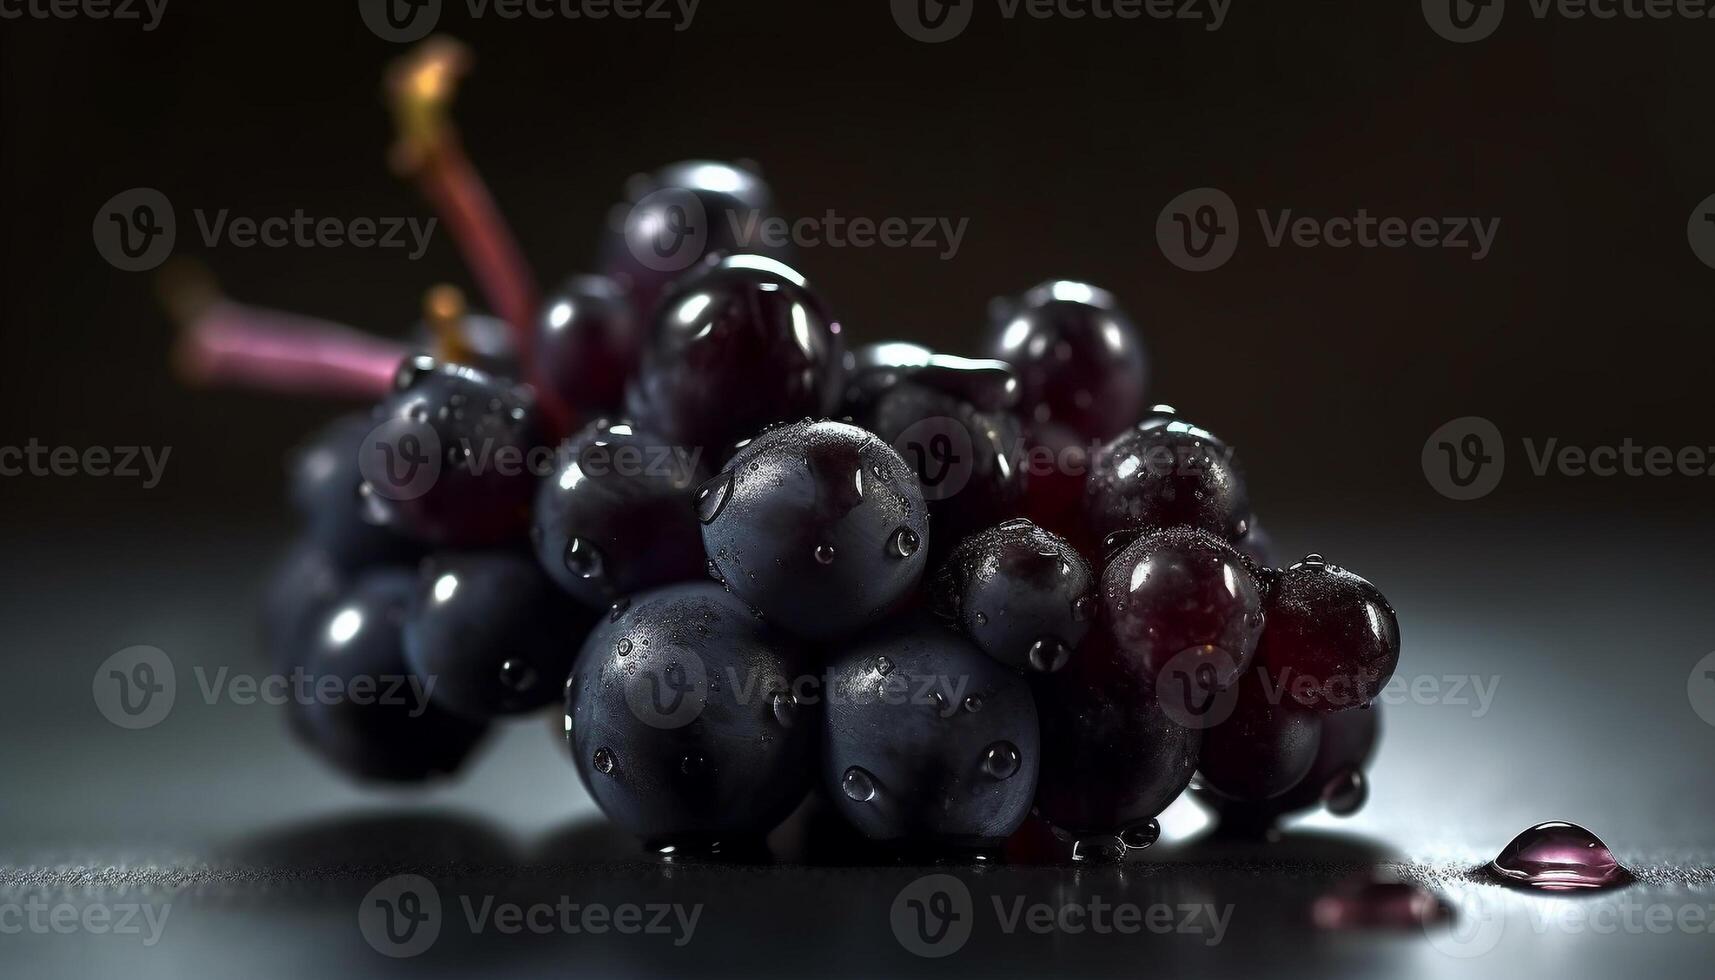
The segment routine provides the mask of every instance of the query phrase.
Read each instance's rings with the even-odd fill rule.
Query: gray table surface
[[[1620,527],[1593,514],[1553,513],[1521,518],[1441,511],[1416,522],[1275,529],[1287,550],[1319,550],[1381,583],[1396,604],[1403,627],[1405,696],[1389,706],[1370,807],[1352,819],[1309,818],[1275,846],[1232,847],[1208,841],[1201,811],[1184,799],[1163,816],[1164,841],[1126,868],[956,867],[813,867],[793,862],[795,826],[779,835],[786,861],[764,867],[657,863],[605,825],[578,783],[546,715],[505,726],[459,780],[421,792],[379,792],[346,784],[288,742],[278,708],[202,697],[196,669],[260,673],[253,628],[255,584],[279,537],[239,528],[9,531],[3,559],[6,681],[0,699],[0,973],[10,976],[322,976],[482,972],[515,975],[888,975],[969,971],[985,976],[1096,973],[1126,975],[1704,975],[1715,947],[1715,782],[1709,774],[1715,731],[1692,704],[1700,696],[1715,720],[1715,682],[1699,693],[1692,670],[1715,646],[1709,522],[1666,520]],[[1626,890],[1579,898],[1528,896],[1472,881],[1467,874],[1529,824],[1570,819],[1599,832],[1642,880]],[[1460,927],[1426,933],[1320,933],[1309,926],[1308,905],[1339,878],[1377,862],[1434,885],[1462,912]],[[502,933],[490,920],[473,927],[467,909],[544,904],[677,906],[700,917],[692,934]],[[99,714],[90,691],[97,664],[136,643],[166,650],[180,680],[173,712],[155,728],[128,732]],[[1208,928],[1132,934],[1006,929],[1004,911],[1024,905],[1208,906],[1231,915],[1218,937]],[[358,913],[372,886],[403,872],[428,878],[443,908],[434,944],[415,958],[388,958],[366,941]],[[972,894],[971,940],[944,960],[914,956],[891,926],[899,893],[930,873],[954,874]]]

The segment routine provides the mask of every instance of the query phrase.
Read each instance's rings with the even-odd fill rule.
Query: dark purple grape
[[[1181,674],[1209,674],[1203,687],[1218,690],[1230,687],[1251,664],[1263,625],[1263,596],[1250,565],[1234,548],[1204,531],[1188,527],[1174,527],[1139,537],[1113,557],[1103,574],[1102,588],[1107,620],[1123,655],[1136,661],[1149,677],[1160,679],[1164,671]]]
[[[633,311],[624,290],[614,280],[601,276],[581,275],[571,277],[546,300],[538,324],[534,354],[539,382],[553,390],[566,405],[585,416],[619,411],[623,405],[626,382],[635,373],[640,359],[644,332],[643,323]]]
[[[992,312],[992,326],[986,349],[989,356],[1012,363],[1020,375],[1023,402],[1031,422],[1063,425],[1086,439],[1107,439],[1134,423],[1147,405],[1148,360],[1139,332],[1108,291],[1083,283],[1065,280],[1044,282],[1013,302],[999,301]]]
[[[331,422],[295,452],[290,464],[290,500],[304,521],[306,533],[336,565],[353,571],[377,564],[414,561],[421,553],[420,546],[373,520],[373,513],[359,490],[365,482],[359,464],[365,441],[377,423],[362,415],[345,415]]]
[[[261,630],[264,653],[276,673],[289,673],[292,666],[301,662],[310,645],[312,631],[325,624],[325,613],[347,592],[351,577],[317,541],[301,541],[294,544],[271,573],[262,599]]]
[[[934,611],[960,628],[985,653],[1011,668],[1049,673],[1061,669],[1071,659],[1089,631],[1097,606],[1094,576],[1082,556],[1063,539],[1019,517],[962,542],[931,581]]]
[[[1316,759],[1322,730],[1319,718],[1290,701],[1253,671],[1246,674],[1235,688],[1230,713],[1224,720],[1211,710],[1206,719],[1213,725],[1205,733],[1199,772],[1201,786],[1210,793],[1233,801],[1258,802],[1281,796],[1305,779]]]
[[[1036,785],[1040,757],[1037,715],[1030,690],[1023,678],[984,655],[966,639],[927,617],[911,616],[885,624],[841,651],[829,666],[823,775],[826,792],[847,821],[870,839],[978,846],[997,843],[1017,829],[1029,812]]]
[[[603,619],[585,642],[567,686],[566,727],[578,770],[593,799],[614,823],[652,845],[704,846],[762,837],[798,805],[813,782],[815,748],[822,722],[819,707],[803,680],[809,667],[796,643],[771,630],[717,583],[680,584],[641,593]]]
[[[1275,560],[1276,550],[1273,537],[1265,531],[1261,523],[1253,515],[1246,533],[1234,542],[1234,546],[1248,557],[1258,569],[1271,569],[1276,567]]]
[[[790,249],[771,249],[762,239],[761,230],[774,216],[771,190],[753,166],[712,161],[682,161],[648,174],[636,174],[626,183],[626,200],[612,207],[600,248],[602,269],[626,290],[639,317],[647,321],[653,314],[657,300],[678,275],[712,254],[743,252],[790,259]]]
[[[897,453],[869,432],[845,423],[804,421],[770,429],[741,448],[720,474],[696,492],[704,546],[712,568],[733,592],[780,627],[811,640],[847,636],[896,609],[923,577],[930,530],[927,511],[915,475]]]
[[[1242,802],[1228,799],[1205,790],[1198,793],[1199,799],[1216,811],[1226,829],[1266,831],[1280,817],[1326,806],[1331,813],[1346,817],[1361,808],[1368,797],[1367,768],[1374,755],[1380,736],[1380,705],[1365,710],[1337,712],[1315,718],[1321,730],[1316,755],[1307,775],[1282,795],[1263,801]]]
[[[429,357],[415,357],[401,367],[394,391],[376,408],[374,429],[366,439],[360,464],[366,479],[362,491],[374,518],[418,540],[438,546],[481,547],[521,538],[528,525],[536,480],[532,469],[545,457],[530,390],[460,365],[441,364]]]
[[[509,552],[441,553],[423,561],[415,603],[403,630],[407,661],[438,705],[465,717],[483,719],[529,711],[551,703],[562,695],[564,680],[598,612],[584,608],[559,590],[528,556]]]
[[[1249,530],[1250,505],[1241,470],[1232,449],[1213,434],[1176,416],[1153,415],[1102,448],[1094,457],[1086,484],[1086,510],[1091,532],[1100,539],[1121,530],[1142,529],[1149,530],[1181,525],[1197,527],[1230,541],[1241,538]]]
[[[346,773],[364,779],[411,782],[454,772],[488,729],[484,723],[463,719],[432,704],[405,660],[402,627],[413,598],[415,579],[410,572],[389,570],[364,573],[345,596],[317,617],[298,662],[308,682],[289,703],[293,731],[320,756]]]
[[[560,447],[559,467],[538,489],[531,540],[540,564],[560,587],[589,606],[603,606],[640,589],[705,577],[707,563],[692,493],[707,477],[698,451],[682,449],[627,422],[595,421],[567,441]]]
[[[1280,572],[1271,590],[1266,607],[1267,622],[1258,646],[1258,666],[1298,705],[1320,711],[1337,711],[1369,704],[1393,675],[1400,656],[1400,636],[1396,615],[1385,597],[1368,581],[1314,554]]]
[[[1117,835],[1133,829],[1142,830],[1186,788],[1197,766],[1203,732],[1179,723],[1162,708],[1147,679],[1126,662],[1102,630],[1092,633],[1064,671],[1036,679],[1037,704],[1041,713],[1044,761],[1037,801],[1041,815],[1053,825],[1077,837],[1096,834]]]
[[[978,360],[937,353],[923,346],[906,342],[891,341],[865,345],[845,355],[845,412],[859,418],[870,413],[879,397],[902,383],[913,382],[945,393],[982,412],[1010,411],[1018,406],[1020,393],[1016,374],[1007,362],[996,360]]]
[[[855,420],[895,448],[916,473],[930,512],[932,532],[938,549],[929,556],[933,564],[967,536],[1021,513],[1025,488],[1023,475],[1016,465],[1023,437],[1017,419],[1003,411],[983,412],[943,390],[908,380],[880,395],[869,413]]]
[[[800,273],[775,260],[755,255],[715,256],[677,283],[662,304],[646,347],[634,397],[627,400],[677,444],[720,450],[777,422],[827,413],[839,396],[843,364],[838,328]]]
[[[1026,489],[1024,512],[1033,522],[1069,540],[1080,552],[1093,559],[1101,557],[1102,538],[1091,534],[1085,516],[1085,482],[1089,471],[1091,443],[1070,429],[1052,423],[1028,425],[1026,429],[1023,477]]]

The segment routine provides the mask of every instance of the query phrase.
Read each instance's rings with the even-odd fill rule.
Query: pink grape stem
[[[410,352],[409,347],[324,320],[254,307],[216,298],[184,323],[175,359],[182,374],[195,383],[265,389],[279,392],[377,400],[389,391],[400,363]]]

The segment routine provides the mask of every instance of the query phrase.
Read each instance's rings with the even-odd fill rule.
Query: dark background
[[[858,340],[903,336],[965,352],[977,341],[987,299],[1051,277],[1081,277],[1114,288],[1145,331],[1155,358],[1154,391],[1240,447],[1261,513],[1277,524],[1371,509],[1427,521],[1560,508],[1673,517],[1709,499],[1707,478],[1535,479],[1526,476],[1519,438],[1708,445],[1709,302],[1715,277],[1685,242],[1690,209],[1715,189],[1715,133],[1707,124],[1707,74],[1715,21],[1537,21],[1519,1],[1492,39],[1456,46],[1430,32],[1415,2],[1235,2],[1222,31],[1176,22],[1004,19],[985,1],[962,38],[932,46],[905,37],[882,2],[705,1],[684,34],[661,21],[470,20],[462,3],[448,2],[439,27],[472,43],[479,61],[455,109],[466,140],[544,284],[592,265],[597,226],[629,174],[683,157],[752,157],[764,166],[787,214],[969,218],[963,249],[949,262],[929,250],[811,248],[801,262]],[[119,479],[6,479],[7,521],[194,517],[189,534],[219,523],[281,520],[279,456],[336,406],[234,392],[185,391],[166,368],[171,329],[151,297],[152,276],[115,271],[93,249],[89,226],[106,199],[134,185],[162,189],[179,211],[179,254],[199,254],[191,208],[254,216],[428,216],[428,206],[384,165],[391,126],[378,90],[383,66],[403,49],[372,36],[350,2],[267,4],[172,0],[158,29],[91,20],[0,22],[0,261],[0,323],[11,364],[0,382],[4,444],[173,446],[165,483],[150,493]],[[422,289],[441,280],[470,284],[444,228],[420,262],[393,250],[218,247],[201,255],[235,297],[401,335],[415,319]],[[1453,250],[1265,249],[1253,213],[1259,207],[1316,215],[1500,217],[1500,236],[1485,262]],[[1516,455],[1511,477],[1487,500],[1457,505],[1432,493],[1418,466],[1424,438],[1443,421],[1466,414],[1495,420]],[[1215,185],[1236,199],[1247,228],[1234,261],[1197,276],[1170,266],[1154,243],[1155,216],[1177,193]]]

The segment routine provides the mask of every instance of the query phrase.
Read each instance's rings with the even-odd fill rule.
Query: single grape
[[[1166,670],[1195,674],[1207,668],[1215,690],[1230,688],[1251,665],[1264,622],[1262,591],[1249,564],[1234,548],[1204,531],[1181,526],[1140,536],[1111,560],[1103,574],[1102,585],[1107,619],[1121,653],[1136,660],[1148,676],[1159,679]]]
[[[362,574],[347,594],[318,617],[298,662],[308,682],[289,703],[291,726],[299,738],[329,763],[356,778],[411,783],[456,771],[487,730],[486,724],[461,718],[432,704],[405,660],[402,626],[413,599],[415,578],[407,571],[387,570]]]
[[[897,453],[869,432],[845,423],[804,421],[772,428],[741,448],[718,476],[698,490],[696,504],[710,566],[733,592],[779,626],[806,639],[830,639],[849,635],[895,610],[911,594],[924,573],[930,530],[928,515],[915,475]]]
[[[616,412],[623,408],[626,380],[634,374],[640,361],[644,330],[623,289],[613,280],[602,276],[580,275],[568,278],[546,301],[537,325],[535,354],[538,381],[552,389],[568,407],[586,415]]]
[[[1258,665],[1300,706],[1321,711],[1337,711],[1370,704],[1396,670],[1400,653],[1400,637],[1396,614],[1381,592],[1364,579],[1314,554],[1280,572],[1267,601],[1267,625],[1259,642]]]
[[[636,314],[647,323],[661,296],[679,273],[714,253],[753,253],[791,260],[790,248],[772,248],[759,234],[765,223],[775,218],[772,192],[753,165],[695,160],[670,164],[650,174],[635,174],[626,185],[626,200],[612,207],[600,247],[601,268],[627,291]]]
[[[1044,282],[1013,302],[1001,301],[991,311],[993,323],[986,349],[989,356],[1012,363],[1018,372],[1030,422],[1063,425],[1086,439],[1106,439],[1134,423],[1147,405],[1148,358],[1138,330],[1107,291],[1082,282],[1061,280]]]
[[[996,663],[962,637],[928,617],[912,616],[886,623],[842,650],[829,665],[823,779],[826,793],[850,824],[872,840],[976,846],[996,844],[1017,829],[1029,812],[1036,785],[1040,756],[1037,716],[1030,689],[1022,677]]]
[[[580,776],[597,804],[620,827],[655,846],[704,846],[760,838],[789,814],[803,798],[814,780],[814,754],[821,725],[820,707],[803,681],[809,667],[799,646],[759,621],[744,604],[713,582],[673,585],[640,593],[599,623],[585,642],[567,685],[566,729]]]
[[[630,405],[677,444],[719,450],[774,423],[829,412],[839,397],[842,362],[839,329],[801,274],[777,260],[754,255],[713,256],[673,286],[654,321]]]
[[[1231,448],[1210,432],[1176,416],[1152,415],[1095,453],[1086,483],[1086,511],[1091,532],[1100,539],[1122,530],[1164,528],[1182,524],[1200,528],[1227,540],[1241,539],[1250,527],[1250,505],[1241,470]]]
[[[359,466],[360,454],[375,422],[359,413],[336,418],[296,451],[290,461],[289,494],[292,505],[302,518],[307,534],[332,561],[343,568],[356,570],[378,564],[414,561],[422,552],[418,545],[374,520],[374,514],[361,493],[364,478]]]
[[[596,420],[560,446],[558,469],[538,488],[531,539],[540,564],[560,587],[589,606],[604,607],[633,591],[705,577],[706,562],[693,494],[708,476],[699,450],[679,448],[629,422]]]
[[[564,679],[598,613],[580,605],[559,590],[528,555],[501,551],[440,553],[424,560],[414,604],[403,631],[407,661],[438,705],[468,718],[483,719],[525,712],[551,703],[562,695]]]
[[[1322,731],[1319,717],[1302,709],[1254,672],[1248,672],[1234,689],[1237,698],[1231,703],[1231,713],[1223,721],[1211,713],[1207,719],[1213,724],[1205,733],[1199,772],[1202,788],[1215,795],[1236,801],[1259,802],[1281,796],[1308,776],[1317,756]]]
[[[270,575],[262,599],[261,630],[263,652],[276,673],[289,673],[293,665],[300,663],[309,647],[313,631],[325,624],[325,614],[348,590],[352,576],[317,541],[305,540],[293,544]]]
[[[934,612],[960,628],[986,654],[1014,669],[1050,673],[1065,667],[1087,635],[1096,616],[1097,600],[1094,577],[1083,557],[1064,540],[1019,517],[962,542],[933,578],[930,588]]]
[[[1279,818],[1325,806],[1334,814],[1345,817],[1362,808],[1368,794],[1366,770],[1373,758],[1380,738],[1382,708],[1378,704],[1367,709],[1326,714],[1315,718],[1321,729],[1316,755],[1307,775],[1282,795],[1263,801],[1238,802],[1205,790],[1198,791],[1198,798],[1217,813],[1224,828],[1239,831],[1267,831]]]
[[[438,546],[478,547],[502,543],[522,535],[528,525],[537,476],[531,469],[545,457],[530,390],[464,366],[438,363],[433,358],[417,357],[402,364],[394,390],[376,409],[373,430],[363,451],[371,456],[362,490],[373,518],[420,541]]]
[[[1150,684],[1113,646],[1105,631],[1093,631],[1079,652],[1061,672],[1034,679],[1042,722],[1043,768],[1037,803],[1043,818],[1071,835],[1116,834],[1146,826],[1188,786],[1197,765],[1203,732],[1181,724],[1163,710]]]

